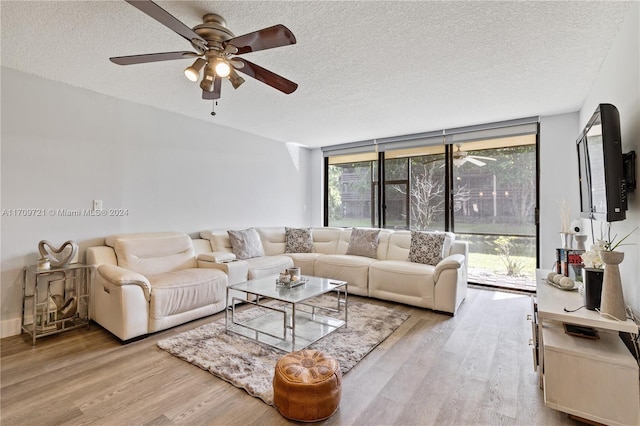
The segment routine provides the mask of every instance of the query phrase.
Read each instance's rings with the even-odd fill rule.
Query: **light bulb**
[[[206,63],[205,59],[199,58],[191,66],[186,68],[184,71],[185,76],[192,82],[197,82],[199,78],[200,74],[200,70],[203,68]]]
[[[219,61],[219,63],[215,66],[215,70],[217,75],[224,78],[228,76],[231,70],[229,64],[223,61]]]

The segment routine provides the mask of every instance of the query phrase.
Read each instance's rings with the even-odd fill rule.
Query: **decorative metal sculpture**
[[[39,241],[38,249],[41,257],[48,258],[50,262],[50,266],[55,268],[67,266],[75,257],[78,251],[78,244],[74,241],[69,240],[64,243],[58,248],[54,247],[51,243],[45,240]]]

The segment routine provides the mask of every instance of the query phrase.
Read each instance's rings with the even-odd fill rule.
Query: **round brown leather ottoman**
[[[274,396],[274,403],[279,412],[285,417],[293,420],[305,422],[313,422],[323,420],[331,416],[335,412],[339,405],[341,397],[341,386],[342,376],[338,361],[320,351],[312,350],[303,350],[290,353],[279,359],[276,365],[273,382]]]

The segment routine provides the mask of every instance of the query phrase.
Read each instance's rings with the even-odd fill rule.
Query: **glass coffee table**
[[[343,326],[347,326],[347,282],[311,276],[303,276],[304,284],[289,288],[277,284],[278,275],[274,275],[241,283],[227,287],[227,301],[230,291],[245,293],[246,298],[233,297],[226,310],[225,319],[226,331],[235,333],[283,351],[290,352],[301,350],[323,337]],[[267,312],[253,319],[241,321],[237,318],[236,303],[242,301],[264,308]],[[335,295],[335,306],[332,301],[331,306],[321,306],[314,304],[309,300],[324,294]],[[339,313],[343,320],[322,314],[327,312]],[[276,301],[267,304],[265,298]]]

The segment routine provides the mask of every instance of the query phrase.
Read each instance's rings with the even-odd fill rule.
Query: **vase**
[[[604,270],[596,268],[584,268],[583,272],[584,290],[583,294],[585,307],[590,310],[600,309],[602,292]]]
[[[576,249],[579,250],[585,250],[585,243],[587,239],[588,236],[585,234],[576,234],[575,233],[574,238],[577,244]]]
[[[600,313],[604,315],[613,317],[621,321],[626,321],[626,312],[621,281],[620,271],[618,266],[624,258],[624,252],[608,251],[600,251],[600,257],[605,265],[604,270],[603,282]]]
[[[567,249],[572,249],[573,243],[573,234],[571,233],[566,232],[562,232],[560,233],[561,237],[562,248]]]

